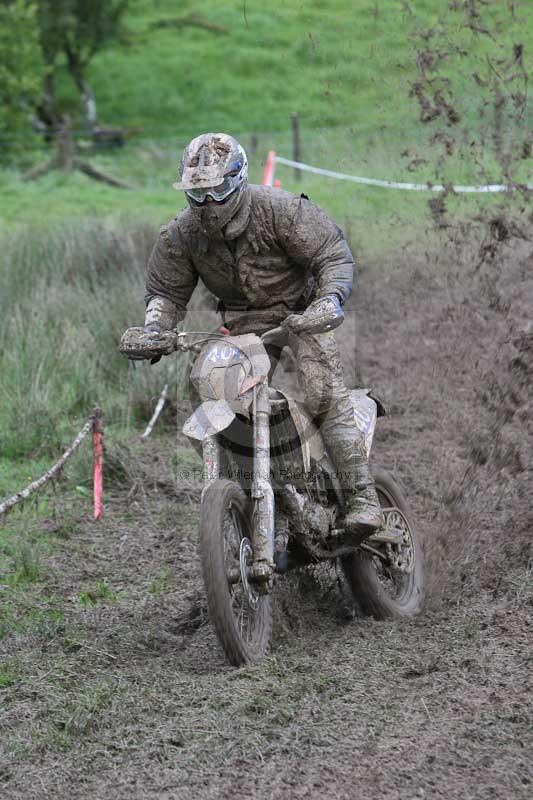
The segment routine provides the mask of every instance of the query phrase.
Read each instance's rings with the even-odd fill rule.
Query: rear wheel
[[[387,526],[402,530],[403,534],[402,545],[373,544],[371,538],[367,542],[377,553],[373,553],[363,550],[342,559],[342,566],[353,596],[364,612],[378,619],[412,617],[421,611],[424,598],[424,557],[422,543],[412,524],[411,513],[401,489],[391,475],[385,470],[372,468],[372,472]]]
[[[221,479],[208,484],[202,495],[200,518],[200,552],[210,618],[214,625],[219,639],[230,663],[236,666],[260,661],[269,650],[272,630],[272,603],[270,595],[259,595],[247,579],[247,568],[251,563],[253,555],[251,545],[251,514],[249,500],[240,485],[232,481]]]

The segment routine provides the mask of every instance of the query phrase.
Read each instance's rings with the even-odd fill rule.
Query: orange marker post
[[[262,184],[268,186],[273,186],[276,155],[275,151],[271,150],[268,153],[265,165],[264,174]]]
[[[98,520],[102,518],[104,513],[103,502],[103,438],[104,434],[103,421],[103,414],[100,408],[95,408],[93,412],[93,476],[94,498],[94,519]]]

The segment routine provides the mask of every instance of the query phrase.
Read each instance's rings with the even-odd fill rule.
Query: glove
[[[337,295],[330,294],[320,298],[311,303],[305,311],[303,315],[290,315],[281,325],[287,328],[292,332],[297,333],[307,333],[314,334],[327,332],[336,328],[344,321],[344,313],[341,304]]]
[[[154,330],[151,326],[147,328],[137,327],[128,328],[123,334],[118,350],[130,360],[137,360],[150,359],[152,363],[157,363],[163,355],[167,355],[174,352],[176,343],[176,335],[175,331],[169,330],[164,331]]]

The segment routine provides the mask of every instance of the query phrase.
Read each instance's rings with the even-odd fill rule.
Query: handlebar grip
[[[336,311],[326,311],[313,317],[308,317],[304,315],[291,315],[281,324],[293,333],[300,333],[298,332],[313,334],[325,333],[335,329],[344,321],[344,314],[340,314]]]
[[[137,360],[144,359],[150,359],[155,363],[154,359],[159,359],[163,355],[167,355],[173,352],[176,348],[176,335],[174,331],[167,331],[160,333],[148,331],[140,327],[133,327],[126,330],[121,339],[119,350],[122,354],[129,358]]]

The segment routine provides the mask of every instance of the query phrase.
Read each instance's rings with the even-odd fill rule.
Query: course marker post
[[[276,155],[275,150],[269,150],[266,161],[265,166],[262,184],[268,186],[273,186]]]
[[[100,520],[103,516],[104,512],[103,505],[103,438],[104,434],[103,419],[103,412],[96,406],[93,411],[92,434],[93,432],[93,476],[94,498],[94,520]]]

